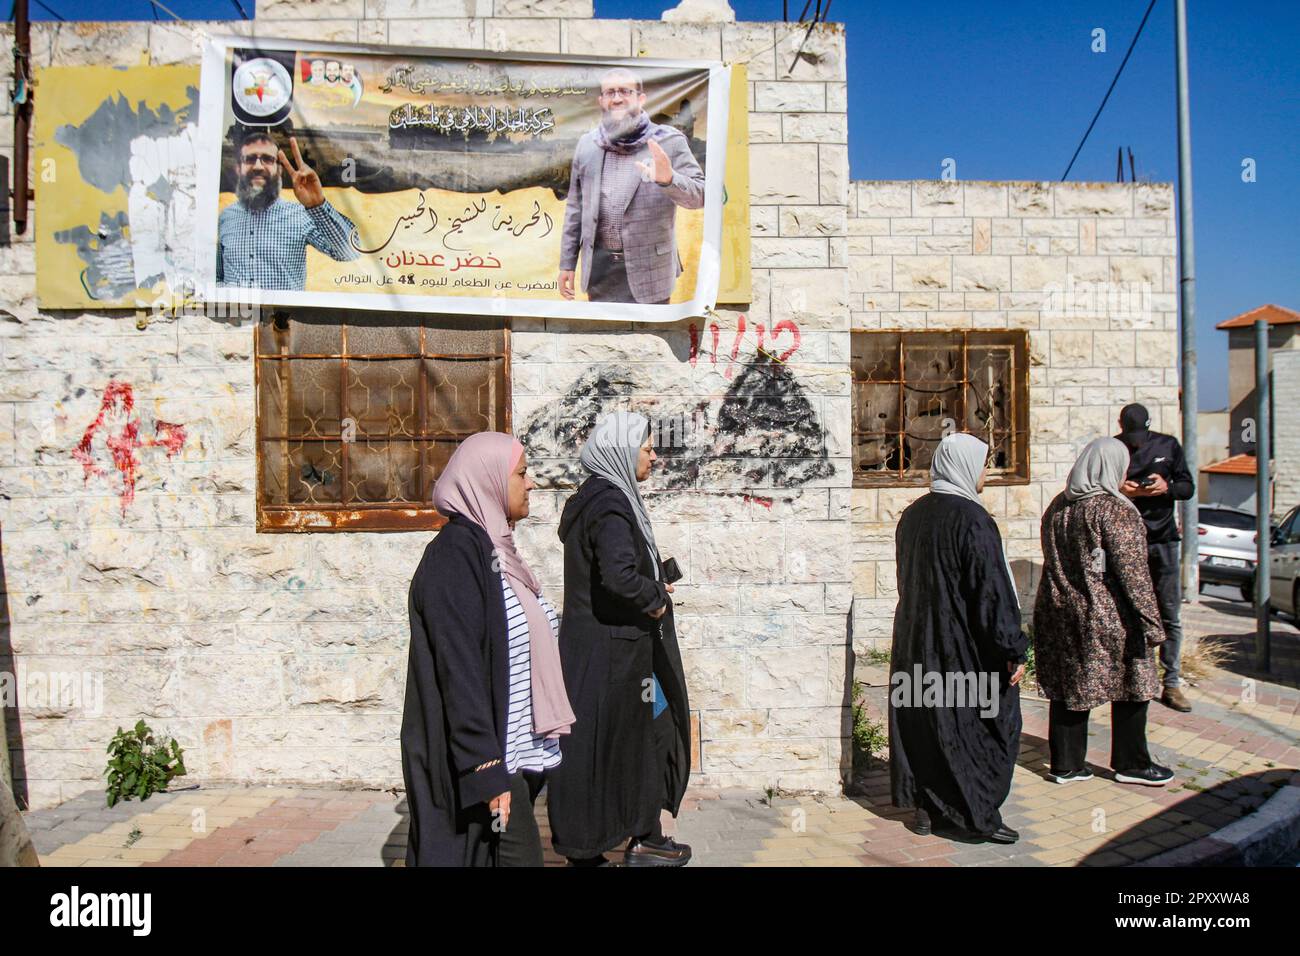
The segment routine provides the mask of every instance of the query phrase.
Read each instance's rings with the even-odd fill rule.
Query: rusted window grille
[[[1028,425],[1028,362],[1027,333],[1019,330],[1000,331],[855,331],[852,336],[854,485],[861,487],[925,485],[928,481],[932,455],[945,434],[964,431],[974,434],[990,445],[988,484],[1019,484],[1029,480]]]
[[[460,441],[479,430],[510,430],[509,369],[509,329],[502,319],[323,310],[268,310],[257,327],[258,530],[265,531],[344,530],[408,530],[431,527],[440,520],[432,506],[432,485]]]

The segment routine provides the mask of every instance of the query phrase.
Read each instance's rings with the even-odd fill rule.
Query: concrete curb
[[[1259,866],[1268,864],[1300,844],[1300,774],[1294,774],[1290,781],[1254,812],[1203,838],[1133,865],[1141,867]]]

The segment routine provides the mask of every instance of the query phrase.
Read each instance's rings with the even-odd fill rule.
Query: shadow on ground
[[[1135,826],[1123,830],[1079,861],[1079,866],[1122,866],[1148,859],[1168,849],[1185,845],[1254,811],[1285,783],[1295,771],[1287,769],[1243,775],[1196,793]]]
[[[381,851],[381,859],[385,867],[405,866],[406,851],[410,820],[408,800],[404,795],[394,808],[400,819],[389,834]]]
[[[400,818],[389,834],[382,850],[382,862],[385,867],[405,867],[407,836],[409,831],[410,817],[408,800],[403,796],[394,809]],[[537,822],[543,850],[544,863],[545,867],[563,867],[568,865],[566,860],[555,852],[551,845],[550,830],[546,807],[546,792],[544,787],[534,806],[534,814]],[[605,855],[612,862],[617,863],[619,853],[616,851]]]
[[[1241,676],[1264,680],[1294,688],[1300,688],[1300,634],[1293,619],[1288,616],[1274,615],[1271,620],[1271,667],[1268,673],[1261,672],[1256,665],[1255,609],[1251,604],[1202,595],[1200,603],[1203,607],[1240,622],[1239,627],[1219,628],[1203,636],[1223,643],[1228,657],[1219,665],[1222,669]]]

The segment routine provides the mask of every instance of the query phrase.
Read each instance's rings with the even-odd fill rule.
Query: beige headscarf
[[[955,433],[944,437],[933,455],[931,469],[931,489],[933,493],[948,494],[963,497],[981,506],[986,507],[977,490],[979,479],[985,468],[990,447],[976,436],[966,433]],[[1004,549],[1002,554],[1012,593],[1019,606],[1019,597],[1012,569]]]
[[[639,489],[636,472],[640,449],[649,433],[650,423],[643,415],[626,411],[618,411],[607,414],[598,420],[580,453],[580,463],[589,473],[605,478],[621,490],[631,505],[635,519],[649,550],[656,579],[660,578],[660,559],[649,515]]]
[[[1090,442],[1079,455],[1068,476],[1065,492],[1066,497],[1072,502],[1099,495],[1109,495],[1118,499],[1136,511],[1138,507],[1119,490],[1128,471],[1130,456],[1127,447],[1118,439],[1111,437],[1102,437]]]

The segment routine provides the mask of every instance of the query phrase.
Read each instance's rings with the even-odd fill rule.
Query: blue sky
[[[949,0],[920,4],[903,0],[838,0],[830,18],[847,25],[850,76],[849,105],[851,171],[854,179],[938,178],[944,157],[955,158],[959,179],[1059,179],[1121,60],[1147,6],[1144,1]],[[1226,333],[1214,330],[1214,323],[1269,301],[1300,310],[1300,55],[1300,5],[1291,0],[1202,0],[1189,4],[1189,64],[1191,83],[1200,400],[1203,410],[1226,404]],[[1071,173],[1070,180],[1114,181],[1116,147],[1132,148],[1139,178],[1173,182],[1177,175],[1174,85],[1173,0],[1159,0],[1110,101]],[[153,19],[147,0],[44,0],[67,19]],[[599,17],[650,18],[676,3],[650,0],[594,0]],[[203,19],[238,18],[233,0],[162,0],[181,16]],[[741,20],[781,19],[780,0],[731,0]],[[1092,30],[1106,30],[1106,53],[1092,53]],[[1256,182],[1242,182],[1242,161],[1255,160]],[[33,2],[34,18],[50,18]],[[240,0],[251,14],[255,0]],[[795,15],[804,5],[790,0]]]

